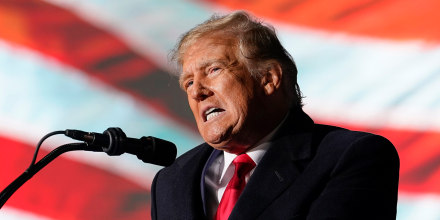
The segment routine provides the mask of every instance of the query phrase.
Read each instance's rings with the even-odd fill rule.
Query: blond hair
[[[171,54],[171,61],[176,62],[181,68],[183,56],[187,48],[200,39],[209,35],[220,33],[237,40],[237,53],[244,65],[253,77],[259,77],[261,72],[267,68],[263,61],[274,59],[280,63],[283,73],[284,83],[284,87],[292,98],[293,104],[302,108],[302,97],[301,92],[297,83],[297,69],[294,60],[281,44],[273,27],[258,20],[245,11],[237,11],[226,15],[221,15],[215,14],[209,19],[193,28],[182,35]]]

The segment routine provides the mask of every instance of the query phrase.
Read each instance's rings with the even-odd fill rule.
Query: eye
[[[210,66],[207,70],[208,75],[209,74],[218,72],[218,71],[222,70],[222,67],[219,65],[214,65]]]
[[[193,82],[195,81],[191,80],[187,80],[185,84],[184,83],[184,88],[187,89],[192,85],[193,85]]]

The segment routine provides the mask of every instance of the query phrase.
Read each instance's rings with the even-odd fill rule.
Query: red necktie
[[[246,154],[241,154],[236,157],[232,162],[235,166],[235,171],[233,176],[229,182],[226,188],[219,205],[215,216],[215,220],[227,220],[234,206],[238,199],[246,184],[245,178],[246,174],[250,172],[256,165],[252,159]]]

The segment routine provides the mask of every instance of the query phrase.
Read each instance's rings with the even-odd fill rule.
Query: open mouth
[[[205,122],[211,120],[211,119],[216,117],[224,112],[224,109],[217,108],[211,107],[213,108],[209,108],[207,111],[206,110],[204,114],[205,118]]]

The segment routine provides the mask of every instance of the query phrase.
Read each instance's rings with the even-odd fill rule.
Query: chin
[[[232,131],[232,129],[221,129],[221,127],[217,127],[217,129],[208,129],[203,131],[205,132],[200,132],[202,136],[202,137],[205,141],[207,143],[211,146],[217,149],[222,147],[228,145],[232,138],[231,136],[232,136],[230,131]]]
[[[229,153],[238,154],[245,152],[248,148],[248,146],[244,146],[236,143],[234,143],[230,140],[222,140],[224,141],[216,142],[210,142],[206,141],[209,145],[215,149],[224,151]]]
[[[208,143],[211,146],[216,149],[221,150],[227,149],[228,143],[230,142],[226,141],[209,141],[205,140],[207,144]]]
[[[211,146],[215,149],[230,153],[239,154],[240,152],[238,151],[236,151],[238,150],[230,147],[231,146],[225,145],[214,145],[214,146],[210,144],[210,146]]]
[[[212,147],[218,150],[221,150],[229,152],[230,144],[230,140],[222,139],[205,139],[204,137],[205,142],[211,146]]]
[[[246,150],[248,148],[246,147],[242,147],[242,144],[237,143],[235,140],[237,136],[233,131],[234,126],[233,128],[232,126],[225,129],[215,129],[206,131],[206,133],[201,133],[203,138],[207,144],[216,149],[219,150],[225,151],[231,153],[240,153]]]

